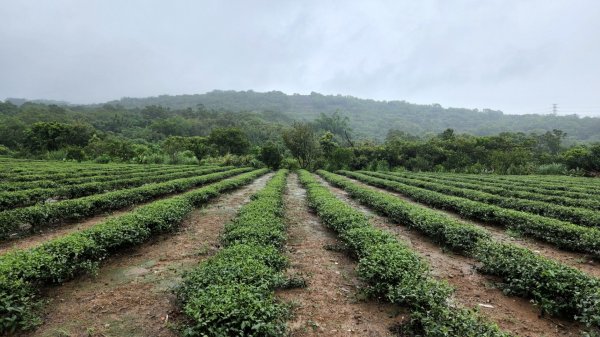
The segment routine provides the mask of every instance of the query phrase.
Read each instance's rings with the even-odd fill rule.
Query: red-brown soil
[[[502,329],[515,335],[524,337],[555,336],[580,336],[581,325],[574,322],[546,317],[539,317],[539,310],[527,300],[522,298],[505,296],[502,291],[494,286],[497,280],[495,278],[480,274],[476,270],[477,262],[472,259],[451,253],[434,243],[425,236],[400,224],[395,224],[388,219],[376,214],[366,207],[355,201],[343,190],[332,186],[319,177],[317,178],[325,185],[338,197],[370,217],[370,222],[376,227],[391,232],[417,252],[430,264],[434,276],[450,283],[456,291],[452,300],[465,307],[478,308],[480,313],[490,321],[497,323]],[[374,188],[381,191],[385,190]]]
[[[172,288],[179,283],[182,273],[213,254],[219,247],[219,237],[224,225],[234,217],[241,206],[250,200],[250,196],[263,187],[272,175],[268,174],[256,180],[251,184],[231,193],[225,194],[216,199],[203,208],[194,210],[177,233],[161,236],[147,243],[116,255],[105,261],[95,277],[91,276],[84,277],[68,282],[62,286],[45,289],[49,299],[43,324],[35,331],[23,335],[26,336],[145,336],[178,336],[170,327],[177,310]]]
[[[577,269],[596,277],[600,277],[600,264],[586,254],[582,253],[564,250],[547,243],[531,238],[516,236],[512,236],[502,228],[479,221],[474,221],[463,217],[455,212],[433,208],[424,204],[415,201],[401,194],[396,192],[374,187],[354,179],[348,178],[358,185],[391,194],[409,203],[420,206],[434,209],[456,219],[482,227],[488,230],[496,240],[504,242],[509,242],[516,245],[527,248],[545,257],[550,258]]]
[[[31,233],[21,233],[0,242],[0,255],[5,253],[11,250],[31,248],[51,239],[67,235],[71,233],[89,228],[106,220],[110,217],[121,215],[130,211],[135,208],[151,203],[155,201],[169,198],[179,193],[170,193],[165,195],[159,196],[147,201],[94,216],[74,221],[65,221],[46,226],[38,231]],[[201,186],[188,189],[191,190],[203,187]]]
[[[118,216],[126,213],[135,207],[129,207],[125,209],[113,212],[109,214],[95,216],[84,221],[64,224],[59,226],[50,226],[41,231],[33,233],[32,235],[23,237],[16,238],[6,241],[0,243],[0,255],[5,253],[11,250],[31,248],[49,240],[67,235],[71,233],[89,228],[106,220],[112,216]],[[136,207],[144,205],[143,203],[135,206]]]
[[[277,291],[278,297],[285,301],[291,301],[295,306],[295,315],[288,323],[291,336],[391,336],[390,328],[402,320],[407,315],[400,308],[387,304],[362,299],[359,290],[362,286],[354,271],[356,263],[343,253],[326,249],[327,246],[340,245],[334,233],[323,225],[317,216],[309,210],[305,196],[305,190],[300,186],[296,174],[291,174],[288,179],[288,188],[285,196],[286,218],[289,226],[287,248],[291,264],[288,273],[302,275],[308,282],[307,288]]]

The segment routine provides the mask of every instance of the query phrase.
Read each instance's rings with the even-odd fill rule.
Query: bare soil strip
[[[62,224],[63,225],[50,226],[29,236],[26,236],[6,241],[0,243],[0,255],[12,250],[19,249],[25,249],[33,247],[43,243],[43,242],[70,234],[82,230],[86,229],[103,222],[112,216],[118,216],[124,214],[136,207],[138,207],[151,202],[140,204],[106,214],[95,216],[84,221]]]
[[[303,275],[309,285],[305,288],[277,291],[278,298],[295,303],[294,316],[288,324],[291,336],[393,336],[389,329],[403,319],[400,308],[388,304],[361,300],[359,290],[362,286],[354,271],[356,263],[343,253],[326,249],[326,247],[340,244],[332,231],[326,228],[308,207],[306,199],[306,192],[300,185],[296,174],[291,174],[288,178],[288,186],[284,198],[288,228],[287,254],[292,264],[287,273]]]
[[[358,185],[379,191],[388,193],[412,204],[436,210],[454,218],[478,226],[483,227],[489,231],[495,239],[501,242],[508,242],[523,247],[527,248],[547,258],[555,260],[584,272],[592,276],[600,277],[600,261],[593,260],[588,254],[563,250],[551,244],[525,237],[514,237],[508,234],[503,228],[485,223],[468,219],[455,212],[436,208],[415,201],[399,193],[381,188],[375,187],[354,179],[346,177]]]
[[[48,226],[26,236],[20,236],[0,242],[0,255],[15,249],[27,249],[39,245],[48,240],[60,237],[79,231],[92,227],[97,224],[104,222],[110,217],[122,215],[134,209],[151,203],[160,200],[172,197],[181,193],[171,193],[154,198],[148,201],[139,203],[116,210],[77,221],[67,221]],[[207,186],[203,185],[186,190],[186,192]]]
[[[516,236],[511,236],[508,232],[501,228],[485,223],[468,220],[453,212],[446,211],[447,214],[460,220],[466,222],[482,227],[489,231],[494,239],[500,242],[509,243],[530,249],[530,250],[547,258],[555,260],[584,272],[592,276],[600,278],[600,265],[599,261],[594,259],[588,255],[584,253],[573,252],[562,250],[550,244],[535,240],[531,238]]]
[[[250,200],[250,196],[265,186],[272,174],[268,174],[259,178],[249,185],[230,193],[223,194],[203,208],[194,210],[177,233],[158,237],[153,241],[117,255],[104,262],[96,277],[86,276],[57,287],[53,287],[46,290],[49,300],[43,326],[23,336],[104,336],[140,336],[177,336],[169,326],[176,312],[175,299],[171,292],[172,288],[180,282],[182,272],[191,268],[214,253],[219,248],[219,237],[225,223],[233,219],[241,206]]]
[[[432,273],[435,277],[448,281],[456,290],[453,300],[465,307],[476,307],[484,317],[498,324],[502,329],[515,335],[524,337],[553,336],[580,336],[581,325],[574,322],[546,317],[540,318],[538,314],[539,310],[532,305],[528,300],[522,298],[505,296],[502,291],[494,287],[496,279],[476,272],[476,262],[472,259],[448,252],[416,231],[394,223],[388,219],[378,215],[354,200],[343,190],[332,186],[321,178],[317,177],[321,183],[328,187],[337,197],[363,212],[369,216],[371,224],[381,229],[391,232],[426,259],[432,268]]]

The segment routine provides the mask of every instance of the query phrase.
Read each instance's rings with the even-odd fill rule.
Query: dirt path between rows
[[[354,270],[356,263],[343,253],[326,249],[327,246],[340,245],[334,233],[323,225],[315,214],[309,210],[306,199],[306,192],[300,185],[296,174],[291,174],[288,178],[287,190],[284,197],[288,228],[287,254],[291,261],[288,273],[303,275],[309,284],[306,288],[278,291],[277,296],[286,301],[290,301],[296,305],[294,312],[295,316],[288,323],[291,336],[368,336],[372,337],[391,336],[390,328],[403,318],[400,308],[388,304],[362,300],[358,291],[362,286]]]
[[[400,193],[372,186],[352,178],[346,177],[358,185],[375,190],[388,193],[412,204],[431,209],[445,214],[455,219],[484,228],[490,232],[495,239],[501,242],[510,243],[529,249],[547,258],[555,260],[584,272],[592,276],[600,277],[600,263],[584,253],[563,250],[549,243],[547,243],[528,237],[518,237],[509,235],[505,229],[486,223],[469,219],[464,217],[453,211],[440,209],[417,202]]]
[[[539,310],[532,305],[528,300],[522,298],[505,296],[502,291],[494,287],[495,278],[480,274],[476,270],[476,260],[448,252],[425,236],[400,224],[396,224],[384,217],[380,216],[351,198],[346,191],[332,186],[320,177],[316,176],[319,181],[326,186],[339,198],[370,217],[370,223],[379,228],[390,232],[404,242],[426,259],[432,268],[432,273],[436,278],[448,281],[456,290],[453,300],[465,307],[474,307],[479,308],[480,313],[490,321],[497,323],[502,329],[515,335],[524,337],[579,336],[579,331],[584,327],[579,324],[565,320],[538,317]]]
[[[98,215],[83,221],[70,223],[66,223],[61,225],[49,226],[31,235],[12,239],[0,243],[0,255],[1,255],[12,250],[30,248],[41,244],[46,241],[60,237],[79,231],[92,227],[107,220],[108,218],[124,214],[137,207],[150,203],[151,202],[145,202],[147,203],[139,204],[106,214]]]
[[[600,278],[600,266],[599,261],[584,253],[573,252],[562,250],[551,244],[538,241],[532,238],[518,236],[511,236],[508,232],[501,228],[485,223],[473,221],[465,218],[456,213],[446,211],[447,214],[464,222],[470,223],[474,225],[482,227],[489,231],[494,239],[500,242],[509,243],[526,248],[545,257],[562,263],[568,266],[575,268],[592,276]]]
[[[23,336],[119,337],[178,336],[168,327],[177,311],[174,297],[171,290],[181,279],[181,274],[213,254],[219,248],[219,236],[223,229],[224,224],[233,219],[240,207],[250,200],[250,196],[265,186],[272,174],[268,174],[259,178],[249,185],[230,193],[225,194],[210,202],[206,207],[194,210],[177,233],[158,237],[153,241],[114,256],[105,261],[95,277],[90,276],[71,281],[59,287],[54,287],[47,290],[48,303],[43,325],[36,330]]]
[[[119,209],[105,212],[101,214],[74,221],[68,221],[46,226],[31,234],[19,236],[0,242],[0,255],[16,249],[27,249],[41,244],[49,240],[57,238],[92,227],[107,220],[111,217],[119,216],[139,207],[149,204],[156,201],[169,198],[181,193],[170,193],[165,195],[159,196],[152,199]],[[209,184],[205,184],[187,190],[182,193],[204,187]]]

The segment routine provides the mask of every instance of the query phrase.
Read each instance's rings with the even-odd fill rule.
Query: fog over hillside
[[[314,92],[309,95],[288,95],[277,91],[262,93],[251,91],[236,92],[215,90],[205,94],[169,96],[165,95],[146,98],[123,98],[109,103],[131,108],[141,108],[148,105],[160,105],[176,109],[192,108],[202,105],[208,108],[235,111],[253,111],[262,112],[267,111],[282,112],[296,119],[314,120],[322,113],[329,114],[336,111],[350,118],[350,124],[358,136],[382,140],[389,129],[397,129],[414,134],[437,133],[447,128],[452,128],[458,131],[481,135],[487,135],[507,131],[537,132],[541,133],[555,129],[562,129],[573,139],[588,141],[600,140],[600,118],[580,117],[575,115],[561,116],[532,114],[528,115],[508,115],[496,110],[483,109],[447,108],[437,104],[422,105],[401,101],[379,101],[339,95],[324,95]]]

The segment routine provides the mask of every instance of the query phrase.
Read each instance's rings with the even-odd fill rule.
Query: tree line
[[[581,141],[600,141],[600,118],[580,117],[574,114],[565,116],[533,114],[519,115],[507,115],[501,111],[489,109],[470,109],[450,107],[444,107],[439,104],[416,104],[404,101],[380,101],[343,95],[325,95],[318,93],[288,95],[279,91],[264,92],[246,91],[231,91],[215,90],[204,94],[186,95],[165,95],[143,98],[125,98],[111,102],[129,108],[140,108],[150,105],[159,105],[176,109],[195,108],[199,103],[209,108],[224,109],[230,111],[273,111],[286,114],[298,119],[313,120],[319,117],[321,113],[330,114],[337,111],[350,118],[350,124],[356,136],[384,142],[387,129],[395,129],[415,134],[432,136],[448,128],[453,128],[456,132],[477,135],[494,135],[504,131],[512,131],[529,133],[533,132],[540,133],[557,129],[565,131],[568,135],[564,142]]]
[[[581,174],[593,175],[600,172],[600,144],[565,145],[566,133],[558,129],[537,133],[506,132],[485,136],[472,135],[448,129],[438,134],[416,135],[397,129],[389,130],[383,140],[356,137],[349,118],[339,113],[321,114],[311,121],[295,121],[284,114],[273,112],[236,112],[207,108],[201,105],[195,108],[171,109],[156,105],[129,109],[116,105],[68,107],[50,104],[26,103],[18,106],[8,102],[0,102],[0,155],[46,159],[110,162],[191,164],[204,163],[259,166],[337,170],[344,169],[436,171],[511,174]]]

